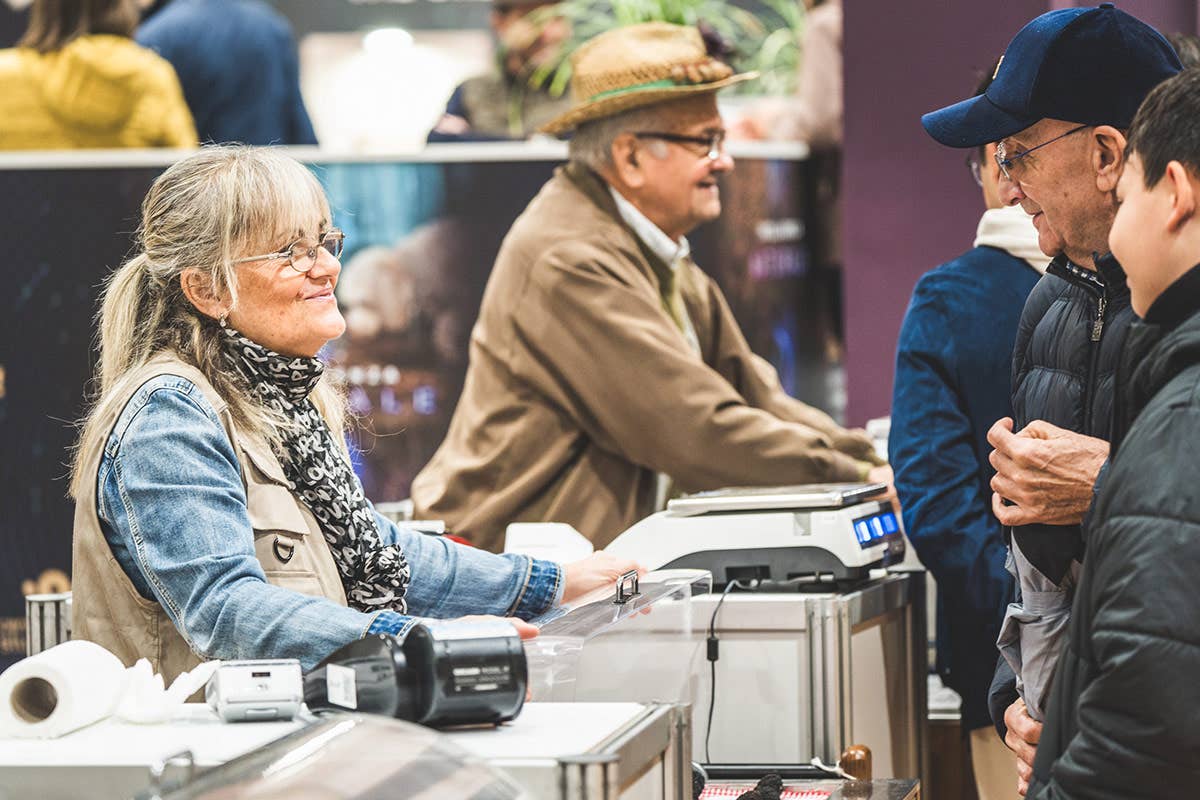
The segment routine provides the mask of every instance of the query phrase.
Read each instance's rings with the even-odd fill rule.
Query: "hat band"
[[[672,88],[679,85],[676,81],[669,79],[664,79],[651,82],[644,83],[626,87],[621,87],[592,95],[587,102],[594,102],[602,99],[634,93],[646,90],[662,88]]]

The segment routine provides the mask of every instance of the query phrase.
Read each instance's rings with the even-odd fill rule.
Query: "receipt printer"
[[[299,661],[294,659],[236,660],[222,662],[210,679],[205,690],[206,701],[224,722],[259,721],[285,721],[293,719],[299,712],[303,697],[303,681]]]

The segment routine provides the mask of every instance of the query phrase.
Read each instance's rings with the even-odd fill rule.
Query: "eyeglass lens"
[[[308,272],[314,265],[318,256],[318,248],[323,248],[335,258],[340,257],[344,244],[344,234],[337,230],[332,230],[326,233],[317,247],[313,247],[302,244],[296,244],[291,247],[291,254],[290,263],[293,268],[301,272]]]
[[[1012,180],[1009,170],[1010,163],[1007,159],[1006,150],[1004,142],[998,143],[994,158],[1004,179],[1010,181]]]
[[[709,141],[709,148],[707,154],[710,159],[715,159],[719,158],[726,136],[726,132],[722,130],[713,134]]]

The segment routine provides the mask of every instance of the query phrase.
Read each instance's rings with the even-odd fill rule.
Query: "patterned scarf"
[[[292,424],[282,430],[282,444],[274,450],[294,490],[318,521],[336,563],[350,607],[364,611],[389,609],[406,613],[406,595],[411,571],[401,548],[395,544],[383,546],[377,523],[366,501],[362,487],[322,417],[309,397],[324,372],[324,364],[317,358],[289,357],[273,352],[225,326],[224,353],[226,360],[246,381],[265,406],[285,416]]]

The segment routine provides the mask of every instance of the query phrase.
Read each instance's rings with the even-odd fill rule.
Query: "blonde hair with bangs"
[[[279,250],[302,236],[317,236],[312,223],[328,226],[331,214],[322,187],[309,169],[276,150],[238,145],[214,145],[175,163],[155,180],[142,204],[142,221],[137,234],[137,253],[107,278],[98,319],[99,358],[93,388],[97,396],[83,425],[79,442],[88,441],[100,419],[136,387],[126,385],[143,365],[166,352],[199,369],[227,404],[238,430],[275,444],[286,421],[259,402],[240,377],[223,360],[222,332],[215,320],[199,311],[185,296],[181,283],[185,269],[196,269],[206,276],[213,296],[228,298],[231,309],[238,303],[236,258]],[[346,419],[344,394],[326,372],[310,396],[338,441]],[[78,496],[82,481],[96,478],[79,474],[80,449],[76,450],[71,495]]]

